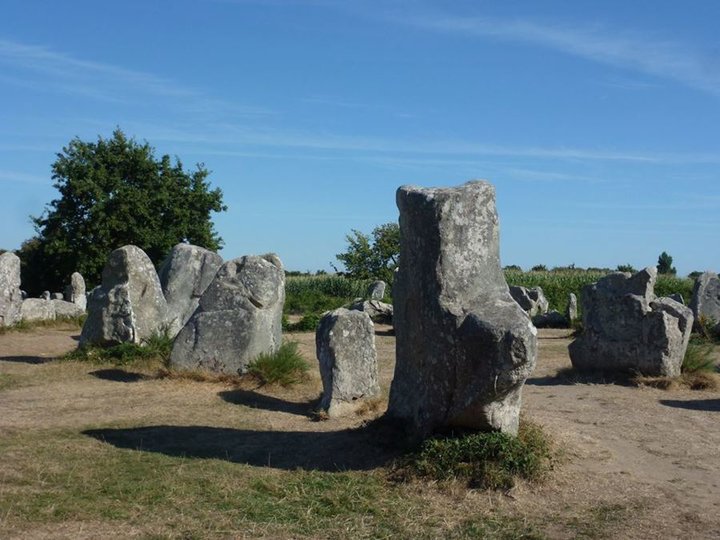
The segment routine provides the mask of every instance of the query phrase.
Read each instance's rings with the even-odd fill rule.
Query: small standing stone
[[[21,280],[20,265],[20,259],[14,254],[10,252],[0,253],[0,327],[5,327],[17,324],[21,319],[22,299],[22,293],[20,289]]]
[[[87,298],[85,281],[82,275],[78,272],[74,272],[71,276],[70,284],[65,289],[65,293],[64,297],[65,301],[74,303],[84,311],[87,307]]]
[[[324,314],[316,333],[316,347],[323,387],[323,396],[319,407],[332,417],[341,416],[354,410],[362,403],[362,399],[377,396],[380,391],[378,383],[378,370],[373,323],[367,313],[341,308]]]
[[[51,294],[51,300],[63,300],[64,298],[64,297],[63,293],[57,292]]]
[[[714,324],[716,331],[720,332],[720,277],[714,272],[707,271],[697,278],[694,288],[692,300],[690,306],[695,317],[695,326],[697,330],[701,330],[701,321]]]
[[[40,297],[41,299],[49,301],[50,299],[51,301],[51,293],[48,291],[43,291],[43,292]]]
[[[387,284],[381,280],[379,280],[372,283],[371,284],[368,289],[368,299],[373,300],[382,301],[385,295],[386,288]]]
[[[545,296],[541,287],[528,288],[520,286],[512,286],[508,288],[513,298],[531,318],[539,315],[543,315],[547,313],[549,308],[549,303]]]
[[[571,292],[568,296],[568,301],[566,311],[566,318],[571,326],[577,320],[578,316],[578,305],[577,296]]]

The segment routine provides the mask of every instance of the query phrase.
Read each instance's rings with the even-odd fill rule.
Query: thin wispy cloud
[[[205,113],[216,111],[243,116],[271,115],[271,110],[260,107],[246,106],[219,99],[200,90],[186,86],[176,81],[149,73],[125,68],[108,63],[86,60],[42,46],[21,43],[0,39],[0,65],[5,67],[4,72],[0,78],[2,82],[40,91],[50,91],[90,98],[98,101],[120,103],[143,103],[148,97],[158,99],[163,106],[171,105],[189,113]]]
[[[598,25],[592,26],[552,24],[528,20],[510,20],[482,17],[460,17],[439,13],[417,14],[406,15],[388,14],[387,19],[406,25],[438,32],[540,46],[577,57],[665,79],[670,79],[690,87],[720,96],[720,67],[715,56],[678,42],[628,31],[623,32],[613,31]]]

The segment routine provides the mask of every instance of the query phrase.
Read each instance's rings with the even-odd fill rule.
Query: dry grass
[[[700,390],[716,390],[720,389],[720,378],[717,374],[705,372],[699,372],[695,373],[684,373],[677,377],[654,377],[636,376],[631,380],[638,386],[651,387],[669,391],[681,389]]]

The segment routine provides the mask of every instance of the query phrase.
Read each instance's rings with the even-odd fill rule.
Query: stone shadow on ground
[[[659,400],[660,404],[670,407],[692,410],[703,411],[720,412],[720,399],[707,399],[703,400]]]
[[[56,359],[50,357],[32,356],[3,356],[5,357],[0,357],[0,361],[31,364],[37,365],[51,362]]]
[[[112,368],[114,369],[103,369],[90,372],[89,374],[99,379],[115,382],[130,383],[139,382],[150,378],[144,374],[126,371],[122,369]]]
[[[390,463],[404,451],[398,443],[398,432],[382,421],[375,421],[363,427],[329,432],[261,431],[204,426],[173,426],[163,425],[125,429],[105,429],[85,430],[83,434],[119,448],[158,453],[175,457],[225,460],[230,462],[286,470],[302,469],[332,472],[351,470],[370,470]]]
[[[258,393],[251,390],[237,389],[219,392],[218,396],[225,401],[232,404],[241,405],[256,409],[260,409],[277,412],[282,412],[312,418],[314,406],[318,403],[317,399],[301,402],[293,402],[271,396]]]
[[[635,376],[631,374],[601,371],[580,371],[570,367],[561,369],[554,375],[539,377],[532,377],[527,380],[525,384],[536,386],[558,386],[565,385],[570,386],[578,384],[615,385],[633,387],[638,386],[633,380]]]

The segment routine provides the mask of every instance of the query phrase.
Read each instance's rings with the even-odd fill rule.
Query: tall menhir
[[[424,437],[437,430],[451,428],[494,430],[517,434],[522,387],[535,366],[537,347],[536,331],[528,316],[511,297],[500,265],[498,220],[493,185],[483,181],[473,181],[459,187],[430,189],[404,186],[397,191],[397,202],[400,212],[400,263],[393,290],[397,355],[395,374],[390,393],[388,415],[401,421],[415,436]]]

